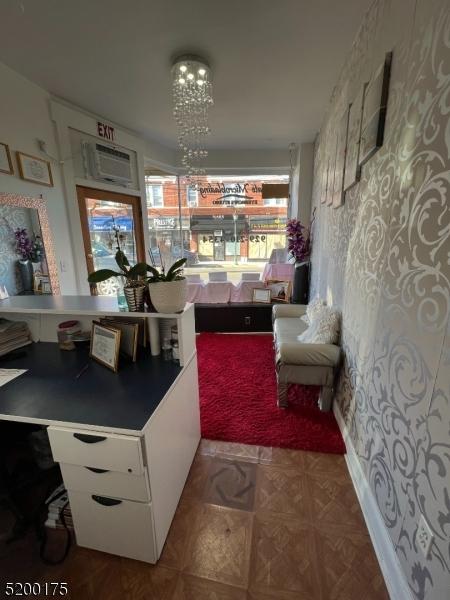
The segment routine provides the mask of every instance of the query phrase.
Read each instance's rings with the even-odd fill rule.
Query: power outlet
[[[421,550],[425,558],[428,558],[432,542],[433,542],[434,536],[430,528],[423,515],[421,514],[416,535],[416,542]]]

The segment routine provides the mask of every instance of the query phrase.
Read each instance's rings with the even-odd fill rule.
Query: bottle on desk
[[[169,338],[164,338],[162,346],[162,357],[164,361],[168,361],[172,360],[172,349],[171,342]]]
[[[178,340],[172,340],[172,359],[174,363],[178,364],[180,363],[179,356],[179,345]]]

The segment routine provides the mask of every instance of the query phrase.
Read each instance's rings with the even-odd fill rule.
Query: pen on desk
[[[75,377],[75,379],[79,379],[84,372],[88,369],[89,365],[89,363],[87,363],[79,372]]]

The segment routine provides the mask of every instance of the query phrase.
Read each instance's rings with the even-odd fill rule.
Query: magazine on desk
[[[3,318],[0,318],[0,357],[12,351],[27,345],[32,342],[28,324],[23,321],[14,321]]]
[[[10,381],[21,375],[27,371],[26,369],[6,369],[0,368],[0,387],[1,387],[6,384]]]

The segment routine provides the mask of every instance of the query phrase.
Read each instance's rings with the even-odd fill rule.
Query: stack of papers
[[[12,321],[4,318],[0,318],[0,356],[31,343],[31,337],[29,328],[26,322],[18,321]]]
[[[0,387],[4,385],[15,378],[26,372],[26,369],[6,369],[0,368]]]

